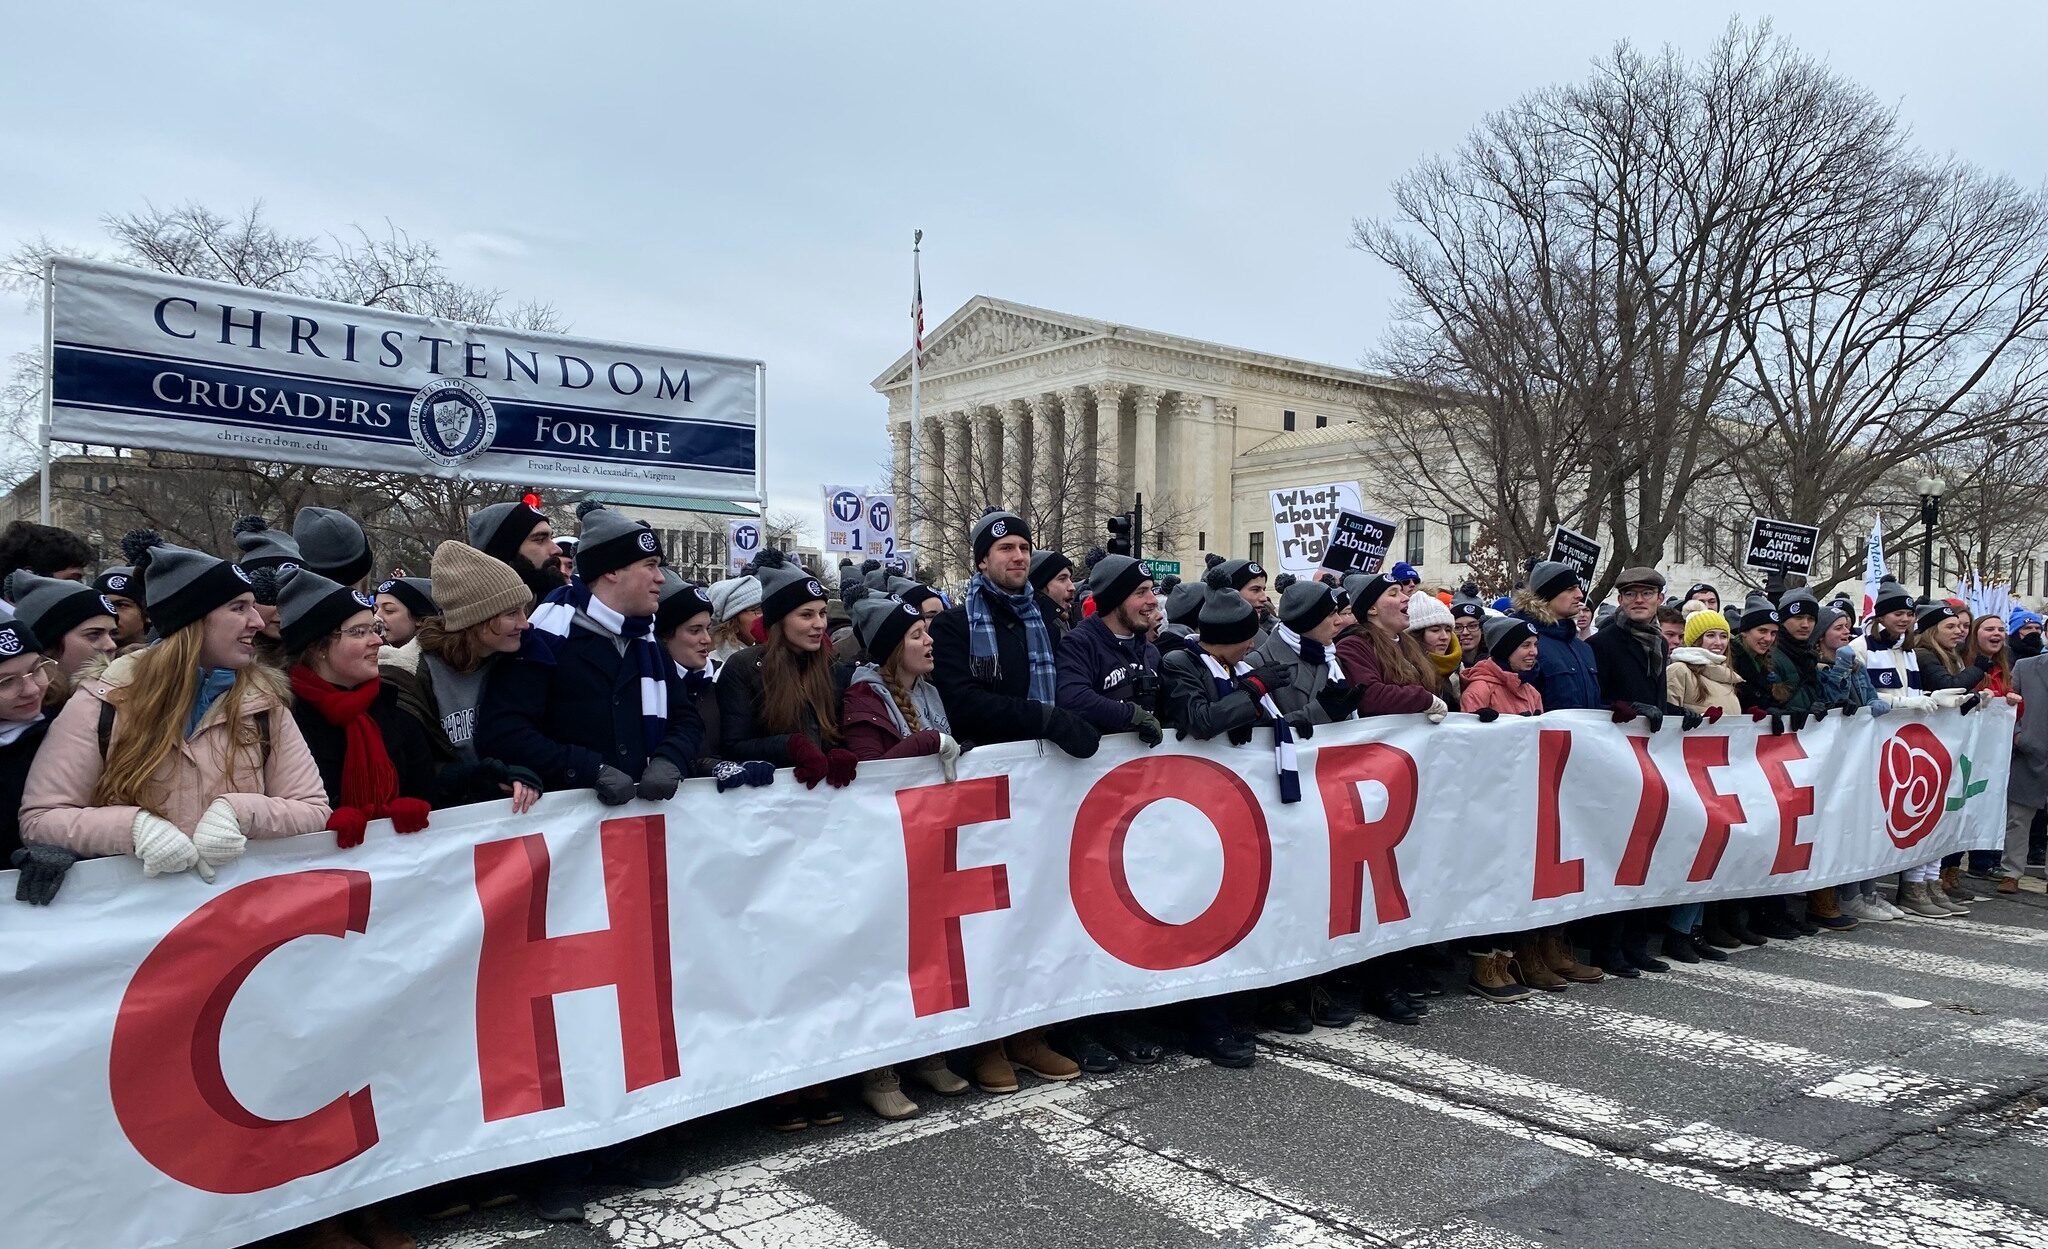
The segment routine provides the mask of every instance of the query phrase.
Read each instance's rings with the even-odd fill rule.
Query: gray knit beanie
[[[306,507],[299,511],[293,523],[292,536],[302,557],[302,565],[341,585],[355,585],[368,575],[374,562],[372,553],[361,525],[353,518],[339,511],[318,507]]]

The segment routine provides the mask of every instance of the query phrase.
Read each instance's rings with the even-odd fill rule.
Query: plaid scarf
[[[970,637],[970,673],[979,680],[1001,681],[998,642],[989,602],[994,597],[1005,601],[1026,628],[1026,642],[1029,659],[1029,699],[1050,706],[1056,702],[1057,670],[1051,638],[1036,603],[1035,593],[1028,588],[1017,594],[1005,593],[978,572],[969,583],[964,602]]]
[[[580,577],[572,577],[567,584],[551,592],[531,616],[530,645],[524,652],[526,657],[552,665],[556,657],[551,639],[567,639],[579,613],[613,635],[626,641],[626,653],[637,666],[642,718],[642,753],[650,756],[667,734],[668,696],[665,674],[671,662],[654,635],[654,616],[625,617],[596,598]]]
[[[1270,718],[1273,731],[1276,772],[1281,802],[1285,805],[1302,801],[1295,743],[1291,729],[1270,697],[1263,695],[1259,699],[1260,706]],[[1206,651],[1198,651],[1199,656],[1213,678],[1219,699],[1236,688],[1233,678],[1250,673],[1253,668],[1240,661],[1232,672],[1226,673],[1221,664]]]

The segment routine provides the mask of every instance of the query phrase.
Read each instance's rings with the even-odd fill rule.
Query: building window
[[[1420,518],[1411,518],[1406,522],[1405,561],[1418,567],[1425,563],[1425,521]]]
[[[1449,521],[1450,535],[1450,561],[1455,564],[1469,564],[1474,534],[1474,519],[1470,514],[1453,514]]]
[[[1206,538],[1206,531],[1198,531],[1198,537],[1196,545],[1198,549],[1206,550],[1208,544]]]
[[[1254,563],[1263,563],[1264,539],[1263,532],[1254,531],[1248,535],[1247,558]]]
[[[1292,410],[1283,410],[1283,429],[1286,431],[1294,431],[1296,427],[1296,413]]]
[[[1315,416],[1315,428],[1325,428],[1328,424],[1328,419],[1326,415],[1319,414]]]

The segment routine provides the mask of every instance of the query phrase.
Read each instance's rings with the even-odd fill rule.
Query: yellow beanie
[[[1722,614],[1713,610],[1700,610],[1689,615],[1685,623],[1684,638],[1686,646],[1697,646],[1701,637],[1708,631],[1731,632],[1728,622]]]

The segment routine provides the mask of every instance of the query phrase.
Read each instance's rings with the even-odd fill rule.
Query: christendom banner
[[[1621,908],[1798,891],[1921,865],[1955,850],[2001,845],[2014,713],[2002,704],[1966,717],[1954,711],[1832,718],[1778,735],[1750,722],[1653,733],[1584,711],[1497,722],[1391,717],[1324,727],[1298,751],[1302,801],[1282,805],[1264,732],[1248,747],[1111,738],[1085,762],[1028,743],[973,750],[948,783],[934,758],[866,764],[850,788],[807,790],[790,779],[726,794],[693,780],[671,802],[603,808],[585,791],[552,795],[523,817],[498,804],[445,812],[410,837],[380,825],[361,848],[341,852],[326,834],[258,844],[210,885],[190,875],[147,880],[130,858],[80,863],[51,908],[0,905],[0,1199],[11,1243],[53,1249],[231,1246],[454,1177],[614,1142],[785,1090],[1067,1019],[1280,983],[1418,944],[1527,929]]]
[[[544,486],[757,501],[762,369],[760,362],[463,323],[86,261],[58,259],[52,267],[50,341],[52,434],[57,440]]]

